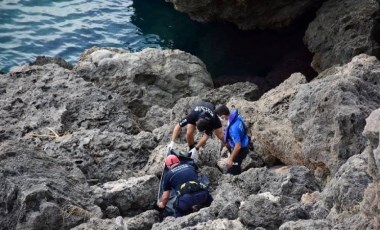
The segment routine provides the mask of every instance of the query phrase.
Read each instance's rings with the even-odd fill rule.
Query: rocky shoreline
[[[305,40],[314,56],[313,66],[320,74],[309,83],[301,73],[295,73],[277,87],[263,94],[255,84],[246,82],[215,88],[205,65],[198,58],[179,50],[146,49],[133,54],[121,49],[95,47],[85,51],[73,67],[63,61],[46,58],[35,63],[12,68],[8,74],[0,74],[0,229],[74,229],[78,230],[101,229],[281,229],[380,229],[380,144],[380,62],[376,57],[378,47],[376,37],[378,3],[368,0],[362,9],[351,0],[340,1],[330,0],[324,2],[305,35]],[[201,157],[201,171],[210,178],[213,201],[210,207],[180,218],[169,217],[160,222],[158,212],[154,209],[165,149],[174,125],[190,108],[193,103],[205,98],[216,104],[225,103],[236,106],[245,118],[254,141],[255,149],[244,162],[244,172],[238,176],[224,175],[221,169],[220,144],[215,138],[209,140]],[[350,34],[358,35],[346,40],[339,40],[339,35],[346,38],[349,30],[340,30],[341,25],[335,25],[332,14],[347,6],[352,6],[351,17],[342,20],[349,25]],[[175,147],[185,149],[184,134]],[[332,35],[322,31],[331,29],[337,33]],[[363,29],[362,18],[368,26]],[[171,1],[178,5],[182,1]]]

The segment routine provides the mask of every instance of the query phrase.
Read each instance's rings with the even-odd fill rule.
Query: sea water
[[[264,76],[278,66],[293,52],[305,48],[302,42],[302,38],[307,24],[302,24],[300,28],[273,31],[269,30],[264,31],[260,30],[245,31],[239,30],[237,26],[225,22],[211,23],[202,23],[191,20],[187,14],[176,11],[171,3],[162,0],[0,0],[0,71],[7,72],[10,67],[32,62],[36,57],[42,55],[56,57],[61,57],[74,65],[83,51],[94,46],[103,47],[117,47],[132,51],[138,51],[148,47],[167,49],[180,49],[199,57],[206,65],[208,70],[214,79],[218,77],[233,78],[238,75],[255,76]],[[310,60],[302,56],[290,55],[295,59],[291,71],[283,73],[286,77],[292,72],[303,71],[297,69],[300,62],[306,62],[309,66]]]

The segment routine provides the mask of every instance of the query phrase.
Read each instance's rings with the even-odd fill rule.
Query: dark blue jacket
[[[163,190],[166,191],[173,189],[177,192],[182,184],[183,184],[189,181],[194,181],[199,182],[197,174],[195,170],[191,165],[187,164],[180,164],[178,165],[173,168],[165,175],[163,185]]]

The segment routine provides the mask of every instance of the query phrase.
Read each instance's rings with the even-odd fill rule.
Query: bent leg
[[[187,125],[186,136],[186,140],[188,144],[188,145],[190,148],[194,147],[194,142],[195,144],[194,138],[194,134],[196,126],[191,124],[189,124]]]

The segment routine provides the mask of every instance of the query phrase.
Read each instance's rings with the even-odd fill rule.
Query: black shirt
[[[217,116],[214,112],[215,106],[211,103],[202,101],[197,103],[190,113],[186,117],[181,119],[179,123],[180,127],[183,127],[189,124],[195,125],[199,118],[205,118],[207,117],[210,121],[210,126],[209,128],[205,130],[205,133],[210,136],[212,135],[212,131],[215,129],[221,128],[222,126],[221,122]]]

